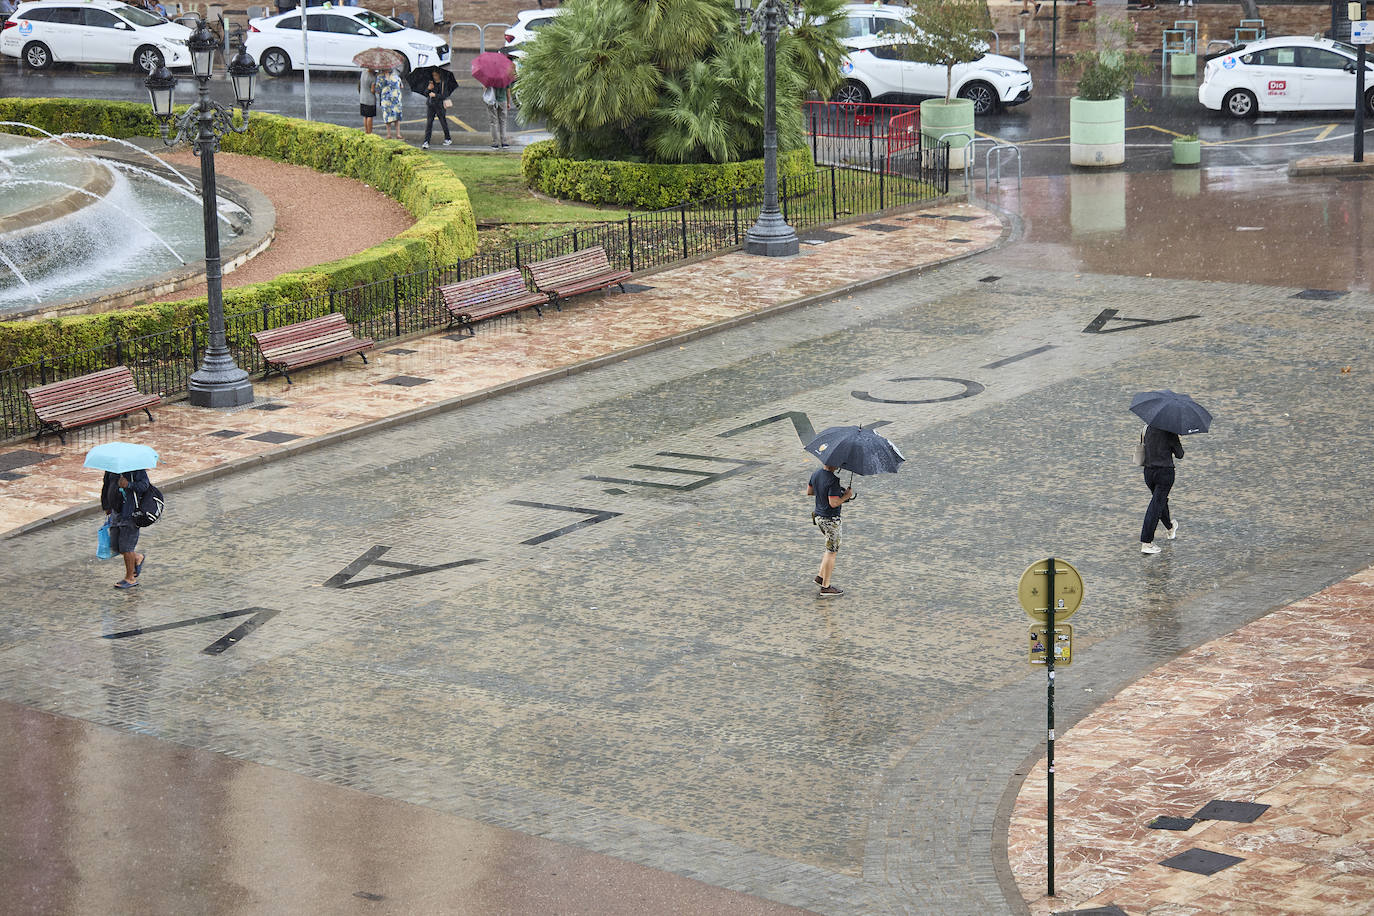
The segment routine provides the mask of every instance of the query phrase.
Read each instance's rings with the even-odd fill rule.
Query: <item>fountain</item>
[[[42,136],[29,137],[0,133],[0,319],[103,310],[169,294],[203,279],[203,229],[200,193],[186,177],[158,157],[129,142],[92,134],[51,135],[29,125],[0,121],[0,127],[24,127]],[[226,247],[225,272],[265,248],[271,237],[272,209],[261,195],[246,189],[253,212],[221,193],[219,200],[220,232]],[[102,143],[99,155],[68,144],[69,139]]]

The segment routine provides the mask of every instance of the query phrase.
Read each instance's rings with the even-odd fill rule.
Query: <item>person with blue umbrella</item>
[[[1162,524],[1169,540],[1177,539],[1179,521],[1171,516],[1168,498],[1176,479],[1175,459],[1183,459],[1184,453],[1180,436],[1209,431],[1212,415],[1191,397],[1164,389],[1138,393],[1133,398],[1129,409],[1146,422],[1147,426],[1142,435],[1143,451],[1142,467],[1145,483],[1152,495],[1143,520],[1140,538],[1142,554],[1151,555],[1161,553],[1161,548],[1153,542],[1158,528]]]
[[[148,446],[119,442],[111,442],[96,446],[87,453],[83,466],[105,471],[101,494],[101,507],[107,514],[112,549],[122,555],[126,575],[113,586],[124,591],[136,587],[147,555],[137,551],[140,529],[132,519],[140,499],[148,495],[151,485],[146,470],[157,465],[158,453]]]

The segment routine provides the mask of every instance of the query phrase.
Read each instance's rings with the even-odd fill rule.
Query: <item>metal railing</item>
[[[334,312],[343,313],[356,333],[380,342],[443,327],[450,321],[439,290],[442,286],[589,247],[602,246],[614,266],[637,273],[740,245],[757,217],[762,201],[762,185],[658,211],[628,214],[625,219],[582,227],[552,238],[520,243],[505,251],[475,256],[452,264],[331,291],[321,296],[225,314],[226,340],[237,364],[252,374],[266,369],[251,334]],[[198,323],[106,345],[53,356],[0,372],[0,441],[36,432],[39,425],[23,390],[120,365],[129,366],[140,390],[168,397],[183,393],[207,342],[207,323]],[[949,192],[948,145],[922,149],[899,169],[818,168],[803,176],[780,176],[779,199],[784,218],[800,233],[826,223],[936,198]]]

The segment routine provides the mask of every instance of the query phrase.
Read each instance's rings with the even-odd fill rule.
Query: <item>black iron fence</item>
[[[741,245],[761,206],[762,186],[662,210],[628,215],[624,220],[587,226],[544,240],[520,243],[503,252],[476,256],[454,264],[335,291],[309,299],[226,314],[226,336],[237,364],[253,374],[265,370],[252,333],[335,312],[343,313],[357,334],[384,341],[443,326],[450,320],[439,293],[440,286],[590,247],[603,246],[612,264],[635,273]],[[36,432],[39,426],[23,390],[120,365],[130,366],[140,390],[170,397],[184,392],[207,342],[207,322],[116,342],[105,346],[53,356],[0,372],[0,440]],[[948,192],[948,146],[923,150],[915,165],[899,171],[819,168],[809,175],[780,179],[780,206],[787,221],[802,235],[809,228],[867,213],[933,199]]]

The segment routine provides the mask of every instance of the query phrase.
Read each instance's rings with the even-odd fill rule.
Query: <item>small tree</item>
[[[1130,29],[1125,23],[1117,22],[1104,25],[1097,49],[1080,52],[1074,56],[1074,62],[1080,69],[1077,85],[1078,98],[1089,101],[1105,101],[1124,95],[1133,88],[1135,78],[1152,70],[1149,59],[1141,53],[1127,50]],[[1133,106],[1146,107],[1142,99],[1133,99]]]
[[[976,60],[986,52],[987,44],[984,37],[991,28],[990,15],[984,0],[932,0],[920,4],[911,14],[910,26],[907,30],[906,58],[919,62],[944,66],[946,70],[946,102],[952,98],[952,71],[956,65]]]

